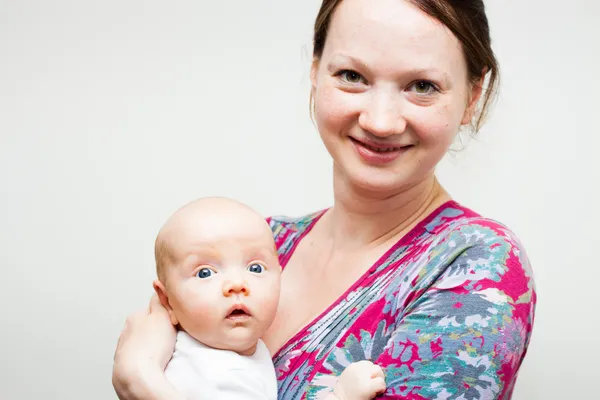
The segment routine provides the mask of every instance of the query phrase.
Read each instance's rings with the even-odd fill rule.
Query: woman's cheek
[[[315,117],[319,127],[328,131],[328,133],[332,131],[337,132],[343,130],[344,126],[349,124],[354,114],[356,114],[355,110],[358,106],[358,101],[357,94],[347,93],[333,87],[326,87],[316,92],[318,93],[315,99]]]
[[[415,113],[413,119],[413,128],[421,144],[439,145],[440,144],[450,145],[454,139],[460,125],[450,107],[446,106],[435,109],[433,108],[423,108]]]

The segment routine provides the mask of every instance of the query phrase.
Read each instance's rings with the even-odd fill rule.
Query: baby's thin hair
[[[156,271],[158,279],[165,284],[165,278],[164,274],[167,267],[170,261],[172,261],[172,254],[169,245],[165,239],[159,234],[156,239],[155,244],[155,253]]]

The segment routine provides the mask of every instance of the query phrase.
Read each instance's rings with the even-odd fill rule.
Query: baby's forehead
[[[241,235],[229,234],[211,235],[189,234],[184,233],[172,238],[171,243],[174,255],[178,258],[184,258],[192,256],[219,260],[224,259],[263,259],[268,258],[276,254],[275,246],[272,236],[268,235]]]

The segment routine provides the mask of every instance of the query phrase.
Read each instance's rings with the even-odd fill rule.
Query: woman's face
[[[315,103],[315,119],[322,138],[334,161],[336,175],[363,190],[393,194],[432,177],[435,167],[447,151],[462,124],[469,123],[480,92],[479,85],[470,85],[466,63],[460,42],[446,27],[404,0],[344,0],[337,8],[332,18],[322,57],[314,62],[311,73],[312,92]]]

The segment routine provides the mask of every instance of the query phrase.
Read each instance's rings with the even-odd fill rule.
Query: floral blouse
[[[483,217],[453,201],[449,201],[436,210],[394,245],[331,306],[288,341],[273,357],[278,379],[279,399],[321,399],[332,391],[338,376],[352,361],[369,360],[383,368],[387,387],[385,394],[377,398],[417,400],[422,399],[510,399],[521,363],[526,353],[532,330],[536,300],[534,282],[528,259],[522,245],[511,231],[500,223]],[[273,231],[281,263],[284,268],[298,244],[325,212],[321,211],[300,218],[272,217],[267,219]]]

